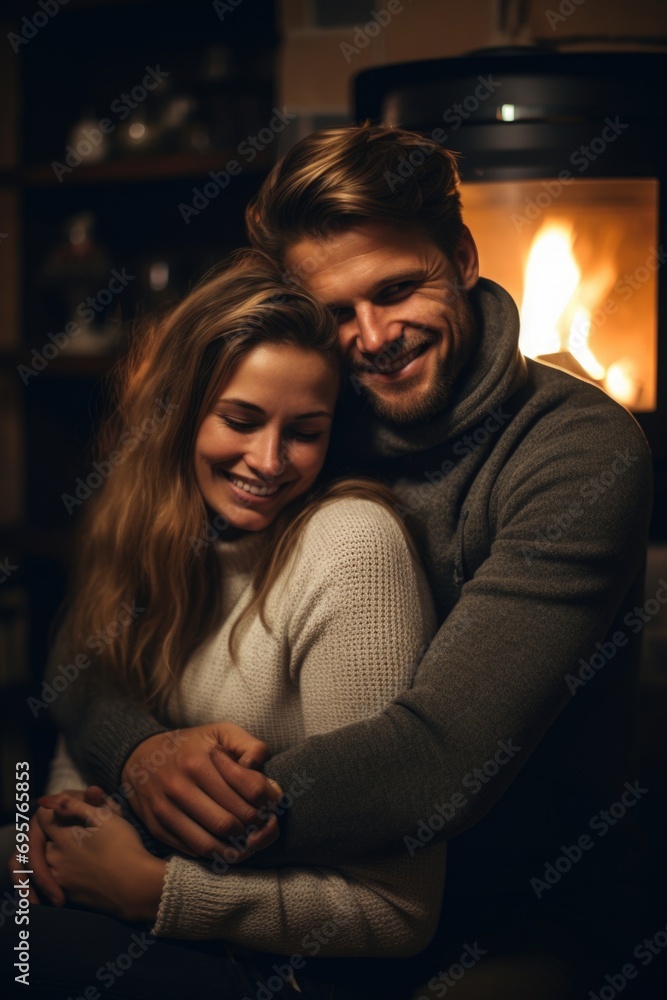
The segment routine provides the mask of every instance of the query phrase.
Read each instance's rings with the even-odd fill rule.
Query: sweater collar
[[[446,409],[429,420],[396,427],[385,422],[375,414],[366,399],[355,404],[350,438],[355,455],[396,457],[423,450],[450,441],[475,425],[506,400],[524,383],[527,377],[526,363],[518,348],[519,330],[519,314],[513,299],[505,289],[489,279],[481,278],[469,296],[480,327],[480,345],[466,376],[459,386],[451,403]]]
[[[219,557],[223,576],[228,576],[252,572],[254,569],[263,547],[266,539],[266,531],[249,531],[232,540],[221,538],[215,539],[213,543],[214,549]]]

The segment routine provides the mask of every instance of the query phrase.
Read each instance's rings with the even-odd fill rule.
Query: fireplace
[[[663,101],[667,58],[661,54],[612,53],[566,54],[523,48],[481,51],[461,58],[410,63],[365,70],[356,78],[356,116],[423,131],[459,154],[464,222],[470,227],[480,253],[481,273],[506,287],[520,308],[523,352],[593,381],[633,412],[649,438],[659,475],[664,475],[667,459],[667,269],[664,249],[667,115]]]
[[[496,280],[512,294],[521,314],[521,352],[559,366],[599,383],[609,394],[636,413],[655,413],[657,406],[657,274],[663,257],[657,240],[658,184],[655,179],[580,179],[565,185],[563,181],[483,182],[462,185],[463,216],[478,245],[482,273]],[[508,253],[508,236],[513,250]]]

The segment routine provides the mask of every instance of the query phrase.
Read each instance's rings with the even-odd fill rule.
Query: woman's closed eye
[[[286,434],[299,441],[314,441],[321,437],[322,433],[321,431],[315,431],[311,432],[299,431],[295,429],[287,429]]]
[[[229,427],[240,432],[249,432],[256,428],[258,424],[242,421],[237,421],[229,417],[222,415],[218,415],[220,420]]]
[[[234,420],[235,419],[222,415],[218,415],[222,422],[232,429],[242,433],[250,433],[257,429],[260,425],[251,422]],[[285,435],[301,441],[313,441],[321,437],[322,431],[316,431],[312,432],[300,431],[295,428],[286,428]]]

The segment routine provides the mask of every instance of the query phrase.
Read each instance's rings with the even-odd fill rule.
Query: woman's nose
[[[279,435],[272,431],[257,435],[252,448],[245,456],[246,463],[253,472],[261,478],[269,480],[277,478],[283,471],[288,461],[286,445]]]

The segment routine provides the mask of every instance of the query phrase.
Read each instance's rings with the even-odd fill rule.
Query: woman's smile
[[[253,348],[237,363],[231,376],[223,386],[201,424],[195,441],[194,466],[197,485],[208,507],[224,517],[233,528],[246,531],[261,531],[271,523],[286,504],[310,489],[322,468],[327,450],[340,377],[338,361],[324,357],[321,353],[286,343],[265,344]]]

